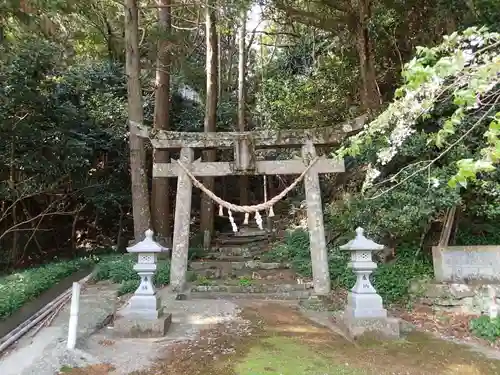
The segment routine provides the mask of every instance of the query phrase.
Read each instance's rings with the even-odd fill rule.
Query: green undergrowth
[[[117,255],[105,256],[101,258],[97,266],[95,279],[99,281],[104,280],[109,280],[115,283],[121,284],[117,294],[121,295],[133,292],[139,287],[139,277],[136,271],[132,270],[137,261],[137,255],[131,254],[122,254]],[[167,260],[159,260],[156,273],[154,279],[155,286],[163,286],[169,284],[170,274],[170,262]]]
[[[469,324],[469,328],[474,335],[492,342],[497,341],[500,337],[500,318],[496,318],[492,319],[488,316],[483,315],[477,318],[471,320]]]
[[[406,303],[410,298],[409,288],[413,280],[431,277],[432,273],[432,261],[422,256],[415,256],[417,248],[411,245],[399,246],[395,259],[390,262],[379,265],[372,275],[373,284],[386,303]],[[312,275],[311,260],[309,251],[309,236],[306,230],[299,229],[287,232],[283,241],[275,246],[267,253],[265,258],[270,261],[290,262],[294,270],[301,275],[307,277]],[[334,287],[350,288],[354,285],[355,277],[352,270],[348,268],[349,254],[335,247],[329,249],[329,265],[330,277]]]
[[[139,285],[139,278],[133,267],[138,256],[130,254],[114,254],[110,255],[94,256],[49,264],[17,272],[0,278],[0,320],[7,318],[17,311],[25,304],[33,300],[65,278],[78,271],[88,268],[97,267],[95,277],[96,281],[109,280],[120,285],[118,293],[122,295],[135,291]],[[168,285],[170,276],[170,261],[160,259],[154,281],[156,286]]]
[[[83,269],[92,267],[95,263],[96,259],[91,257],[53,263],[34,268],[28,269],[5,276],[0,278],[0,320],[8,317],[18,310],[26,303],[34,299],[55,285],[62,280],[75,272]]]
[[[484,245],[500,245],[500,225],[498,221],[476,219],[475,221],[471,220],[459,222],[458,227],[457,234],[450,245],[479,246]]]

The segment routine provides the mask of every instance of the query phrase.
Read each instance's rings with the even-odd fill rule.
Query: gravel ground
[[[86,352],[99,358],[102,363],[110,364],[115,369],[109,374],[118,375],[124,375],[150,367],[157,359],[164,359],[165,355],[173,345],[190,341],[195,342],[201,331],[222,324],[227,325],[236,320],[240,311],[233,302],[221,300],[175,300],[174,296],[166,289],[159,291],[165,311],[172,314],[172,323],[166,337],[158,339],[114,339],[112,335],[112,329],[102,330],[88,339],[82,349]]]
[[[33,338],[31,332],[24,336],[2,358],[0,365],[0,374],[5,375],[53,375],[58,373],[59,369],[65,365],[78,366],[88,363],[97,363],[99,360],[80,350],[70,351],[66,350],[66,342],[69,318],[69,302],[59,314],[50,327],[42,328]],[[117,302],[116,294],[117,286],[109,283],[101,283],[87,286],[81,293],[77,348],[78,349],[93,332],[98,324],[103,321],[108,314],[112,313]]]
[[[66,343],[69,315],[69,304],[61,312],[50,327],[42,328],[35,337],[25,336],[7,353],[1,358],[0,367],[0,375],[57,375],[63,368],[65,373],[72,368],[108,364],[115,369],[110,374],[121,375],[146,368],[169,352],[169,346],[182,342],[195,340],[201,331],[217,325],[229,323],[237,318],[239,311],[234,303],[222,300],[195,300],[175,301],[173,295],[166,290],[159,291],[166,312],[172,313],[172,324],[166,337],[159,339],[115,339],[110,328],[97,329],[104,319],[115,310],[120,301],[116,296],[117,286],[109,283],[100,283],[88,286],[81,294],[77,349],[73,351],[66,350]]]

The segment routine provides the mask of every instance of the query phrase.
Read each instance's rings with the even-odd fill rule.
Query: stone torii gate
[[[215,132],[201,133],[148,130],[141,130],[139,135],[149,138],[155,149],[181,149],[179,161],[196,177],[236,175],[299,175],[306,169],[311,161],[317,159],[304,176],[307,210],[307,216],[312,264],[314,292],[319,295],[327,295],[330,291],[330,283],[319,178],[319,173],[335,173],[344,172],[344,162],[322,157],[316,159],[316,145],[336,146],[347,136],[363,127],[366,117],[362,116],[346,123],[326,128],[269,131],[237,132]],[[154,163],[153,168],[153,178],[178,177],[174,225],[170,282],[174,291],[183,292],[186,286],[192,194],[192,179],[177,162],[173,159],[171,163]],[[291,148],[301,147],[302,159],[276,160],[255,160],[255,148]],[[208,148],[234,148],[234,162],[203,162],[199,159],[194,161],[194,150]]]

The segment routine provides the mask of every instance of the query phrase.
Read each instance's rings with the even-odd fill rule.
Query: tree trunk
[[[246,58],[246,45],[245,41],[246,33],[246,24],[247,12],[244,8],[241,13],[241,23],[238,29],[238,104],[238,131],[242,132],[246,130],[246,94],[245,90]],[[248,176],[245,175],[240,177],[240,205],[248,205],[248,193],[249,183]]]
[[[221,34],[217,32],[217,49],[218,69],[218,77],[217,75],[218,83],[218,95],[219,101],[222,97],[222,90],[223,86],[222,81],[222,65],[223,67],[222,60],[222,54],[221,45],[222,47],[221,38]]]
[[[233,68],[233,58],[235,54],[236,47],[235,46],[235,40],[234,33],[231,33],[231,34],[228,39],[228,45],[229,45],[226,52],[227,60],[226,65],[227,63],[227,72],[225,82],[223,89],[224,92],[229,91],[233,84],[232,80],[233,76],[232,74]]]
[[[164,130],[169,130],[170,90],[170,72],[171,58],[169,48],[169,40],[171,29],[171,0],[157,0],[158,7],[158,17],[161,34],[157,46],[155,101],[155,114],[154,125],[155,129]],[[152,189],[152,209],[153,227],[158,237],[164,244],[169,245],[170,229],[170,201],[169,196],[170,186],[170,182],[168,178],[160,177],[162,178],[153,178]],[[169,152],[165,150],[154,150],[153,157],[154,163],[169,163]]]
[[[218,93],[218,46],[217,48],[218,41],[216,27],[216,3],[212,0],[207,0],[205,9],[206,27],[206,71],[207,75],[206,84],[206,105],[204,123],[204,128],[205,132],[216,132]],[[211,237],[214,229],[213,204],[212,200],[203,193],[201,208],[201,230],[204,236],[204,247],[209,248],[211,241]],[[216,150],[208,150],[203,152],[203,159],[206,161],[215,161],[216,155]],[[214,186],[214,177],[207,177],[203,179],[204,185],[213,192]]]
[[[356,45],[360,67],[361,82],[360,97],[364,110],[376,110],[381,104],[381,100],[376,80],[376,73],[373,48],[369,33],[368,26],[371,16],[371,0],[353,0],[353,11],[357,12],[357,18],[355,34],[356,40]]]
[[[145,166],[146,157],[144,145],[144,141],[136,135],[138,128],[143,125],[142,93],[140,79],[140,64],[139,47],[138,24],[138,12],[136,0],[126,0],[125,5],[125,29],[126,51],[126,65],[128,96],[128,101],[130,156],[130,164],[133,218],[134,224],[134,237],[137,242],[144,238],[144,233],[150,226],[150,210],[147,177]]]

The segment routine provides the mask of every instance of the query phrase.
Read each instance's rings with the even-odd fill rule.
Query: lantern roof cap
[[[141,241],[132,246],[126,248],[129,253],[150,253],[167,251],[168,249],[162,246],[155,241],[153,239],[154,232],[150,229],[145,231],[145,238]]]
[[[346,244],[339,247],[342,250],[352,251],[359,250],[369,251],[369,250],[373,251],[382,250],[384,247],[384,245],[380,245],[369,239],[364,236],[364,229],[359,226],[356,230],[356,237],[352,240],[351,240]]]

